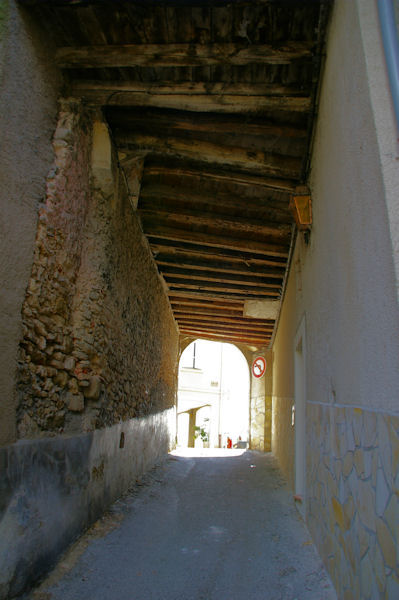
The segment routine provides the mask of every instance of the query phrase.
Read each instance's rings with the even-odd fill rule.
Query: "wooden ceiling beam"
[[[273,298],[278,297],[281,291],[280,287],[262,287],[254,286],[249,289],[249,286],[229,283],[220,283],[216,281],[197,281],[189,279],[185,280],[174,276],[163,275],[166,282],[171,289],[176,288],[213,292],[211,293],[217,292],[230,294],[237,294],[241,297],[251,296],[252,297],[258,297],[259,299],[273,297]]]
[[[194,160],[203,164],[221,165],[225,168],[240,169],[254,172],[268,176],[285,177],[289,179],[298,180],[301,172],[302,162],[300,158],[270,153],[238,147],[224,146],[213,142],[169,137],[162,138],[155,135],[125,132],[117,129],[114,133],[114,139],[119,150],[127,154],[132,150],[135,154],[139,151],[145,154],[153,153],[162,156],[170,156],[184,160]]]
[[[243,293],[228,291],[223,291],[212,289],[206,289],[194,286],[190,287],[179,285],[173,283],[168,286],[170,294],[175,294],[179,292],[182,292],[198,298],[204,297],[223,300],[224,301],[233,300],[231,301],[262,300],[268,299],[277,300],[281,297],[277,294],[263,294],[263,295],[252,293]]]
[[[264,221],[260,218],[259,220],[236,216],[231,216],[223,214],[205,213],[204,211],[181,207],[179,212],[173,212],[171,207],[167,206],[158,208],[153,210],[141,207],[139,202],[138,213],[145,227],[151,230],[153,223],[161,223],[167,226],[176,227],[194,228],[199,231],[202,228],[206,228],[206,231],[222,236],[243,236],[254,237],[259,236],[274,242],[289,243],[292,227],[290,224]]]
[[[242,343],[252,345],[259,347],[268,345],[270,341],[270,338],[260,339],[249,336],[238,335],[234,334],[229,334],[213,332],[206,333],[208,332],[198,329],[188,328],[179,328],[181,334],[186,334],[190,336],[205,339],[216,341],[231,343]]]
[[[178,314],[175,318],[179,325],[186,326],[195,325],[193,326],[213,327],[222,327],[226,328],[226,331],[242,331],[254,333],[269,335],[272,333],[274,326],[272,325],[268,327],[256,325],[249,325],[246,323],[233,323],[224,319],[199,319],[192,317],[183,317]]]
[[[238,307],[231,303],[227,303],[222,300],[217,299],[212,302],[207,302],[207,300],[197,296],[191,297],[184,296],[169,296],[172,308],[172,310],[190,314],[192,310],[193,313],[206,315],[211,314],[215,316],[229,317],[241,319],[243,318],[243,303],[239,302]]]
[[[166,165],[146,163],[145,170],[145,175],[150,176],[170,174],[197,177],[228,183],[233,183],[244,188],[250,188],[254,186],[258,188],[262,188],[291,193],[295,191],[297,182],[286,179],[268,177],[264,175],[254,175],[253,173],[232,171],[227,172],[212,170],[208,167],[202,165],[195,168],[182,164],[181,167],[171,167]]]
[[[170,303],[177,302],[181,302],[179,303],[195,306],[204,306],[216,308],[227,308],[234,311],[236,310],[243,314],[243,302],[238,299],[224,299],[216,298],[211,295],[199,297],[195,294],[185,291],[177,290],[169,294]]]
[[[289,251],[289,243],[278,244],[265,241],[260,241],[252,239],[244,239],[218,235],[199,231],[173,228],[162,223],[152,223],[149,229],[145,221],[142,221],[145,234],[154,237],[166,239],[174,241],[182,241],[193,242],[199,245],[249,252],[253,252],[267,256],[274,256],[287,258]]]
[[[275,320],[269,319],[259,319],[240,316],[232,311],[224,310],[219,310],[208,308],[203,308],[195,306],[188,307],[177,303],[172,306],[174,315],[177,317],[194,317],[198,319],[202,319],[207,320],[214,317],[222,319],[227,322],[246,324],[252,325],[250,324],[273,328]]]
[[[209,247],[198,244],[175,240],[171,240],[155,237],[148,233],[149,242],[155,258],[161,253],[165,253],[179,257],[184,253],[196,256],[200,259],[207,260],[228,260],[235,264],[251,266],[255,268],[269,266],[286,269],[286,259],[278,256],[266,256],[254,253],[254,250],[247,253],[245,251],[214,247]]]
[[[230,113],[244,113],[277,110],[281,111],[308,112],[311,106],[311,97],[257,95],[231,94],[190,94],[178,90],[174,93],[157,93],[156,89],[141,92],[132,85],[110,85],[106,83],[96,88],[85,86],[83,82],[72,86],[70,94],[84,99],[91,106],[137,106],[163,108],[196,112]]]
[[[133,131],[151,127],[160,130],[175,131],[188,134],[203,133],[210,131],[215,134],[272,138],[295,138],[306,140],[308,133],[306,127],[295,126],[291,124],[276,123],[269,119],[265,119],[264,115],[247,117],[206,113],[197,115],[195,119],[187,112],[171,110],[137,109],[110,106],[107,102],[106,117],[111,127],[122,127]],[[245,97],[250,96],[265,95],[262,90],[267,90],[267,95],[274,95],[271,90],[281,92],[288,87],[277,84],[251,84],[241,83],[237,84],[221,83],[188,82],[183,84],[172,84],[182,89],[187,88],[187,96],[191,87],[199,91],[203,89],[204,95],[220,95],[219,89],[237,96],[240,88]],[[165,90],[165,84],[135,83],[131,85],[142,86],[143,91],[148,87],[151,94],[151,86],[156,86],[152,91]],[[78,86],[83,87],[87,82],[83,81]],[[127,86],[132,84],[121,84]]]
[[[212,215],[215,219],[219,215],[224,217],[237,219],[244,218],[256,222],[281,223],[290,228],[293,218],[288,202],[275,201],[265,198],[261,201],[220,194],[216,196],[211,194],[200,194],[198,190],[168,189],[164,186],[156,187],[146,185],[140,192],[139,209],[146,210],[175,212],[179,214],[190,209],[205,214]]]
[[[289,40],[279,45],[230,43],[190,44],[185,43],[169,44],[125,44],[121,45],[64,47],[56,49],[55,60],[57,65],[63,69],[90,68],[115,68],[141,66],[146,67],[186,67],[224,65],[275,64],[290,64],[293,60],[304,59],[311,59],[313,43]]]
[[[152,9],[162,6],[165,7],[175,7],[179,8],[186,7],[190,7],[193,9],[206,7],[209,9],[224,7],[230,8],[230,5],[241,6],[246,8],[248,4],[248,0],[200,0],[162,0],[120,0],[120,6],[129,5],[144,7],[151,6]],[[96,6],[105,4],[105,0],[18,0],[19,4],[29,7],[39,6],[62,7],[71,7],[75,8],[82,7]],[[253,0],[254,6],[263,6],[269,4],[273,5],[276,0]],[[313,8],[315,0],[301,0],[301,6]],[[293,0],[283,0],[284,4],[288,6],[293,3]],[[332,0],[321,0],[321,3],[327,3]],[[112,2],[115,0],[108,0]]]
[[[222,283],[230,284],[231,283],[254,287],[271,287],[280,286],[282,282],[282,277],[280,277],[280,281],[273,278],[265,277],[258,277],[247,275],[238,275],[218,272],[217,270],[202,271],[198,271],[188,268],[177,266],[159,266],[159,270],[166,279],[168,277],[181,278],[186,280],[191,279],[199,282],[203,281],[207,282],[216,281]]]
[[[216,322],[218,323],[208,324],[201,323],[197,324],[193,323],[178,323],[180,329],[190,329],[200,331],[208,331],[216,334],[217,333],[235,335],[255,339],[270,339],[273,331],[264,332],[260,331],[256,332],[243,329],[237,329],[231,328],[222,322]]]
[[[189,254],[176,254],[158,253],[155,258],[160,268],[164,267],[175,266],[188,269],[195,271],[202,271],[213,270],[220,273],[226,273],[238,275],[249,275],[259,277],[270,277],[278,279],[283,278],[286,269],[282,267],[266,266],[255,266],[249,263],[226,261],[221,259],[216,260],[200,258],[195,255]]]
[[[257,334],[253,332],[241,330],[231,330],[228,328],[224,328],[223,324],[219,327],[199,327],[200,330],[206,333],[217,335],[222,335],[233,336],[250,339],[256,341],[265,343],[270,341],[271,337],[271,333],[265,335],[261,334]],[[194,323],[193,325],[187,324],[179,324],[178,322],[179,330],[185,330],[189,329],[194,330],[198,330],[198,328]]]

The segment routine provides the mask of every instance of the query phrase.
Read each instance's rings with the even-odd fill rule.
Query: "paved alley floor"
[[[166,461],[151,472],[127,494],[112,506],[110,512],[85,534],[62,558],[55,570],[39,588],[23,597],[36,600],[334,600],[336,595],[295,506],[292,497],[271,455],[248,451],[230,450],[184,451],[171,454]]]

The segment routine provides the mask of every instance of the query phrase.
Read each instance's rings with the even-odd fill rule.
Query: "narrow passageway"
[[[215,449],[211,450],[186,450],[175,453],[148,475],[144,481],[113,506],[110,512],[63,557],[58,566],[42,586],[23,598],[35,600],[242,600],[332,600],[336,598],[334,591],[272,455],[249,451]]]

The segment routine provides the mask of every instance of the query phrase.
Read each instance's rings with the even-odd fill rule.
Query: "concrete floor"
[[[166,462],[154,470],[111,508],[110,512],[73,546],[47,580],[37,589],[24,597],[35,600],[333,600],[336,595],[295,506],[291,495],[271,455],[239,450],[195,451],[171,454]]]

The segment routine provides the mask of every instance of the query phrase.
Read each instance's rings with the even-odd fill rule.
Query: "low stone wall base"
[[[22,441],[0,450],[0,600],[19,594],[53,566],[61,552],[139,477],[165,456],[175,440],[175,409],[170,409],[156,415],[130,420],[108,428],[70,437],[59,437]]]
[[[329,571],[339,597],[345,599],[356,598],[360,600],[383,598],[399,598],[399,417],[385,413],[379,413],[359,407],[307,403],[307,410],[307,520],[312,536]]]

